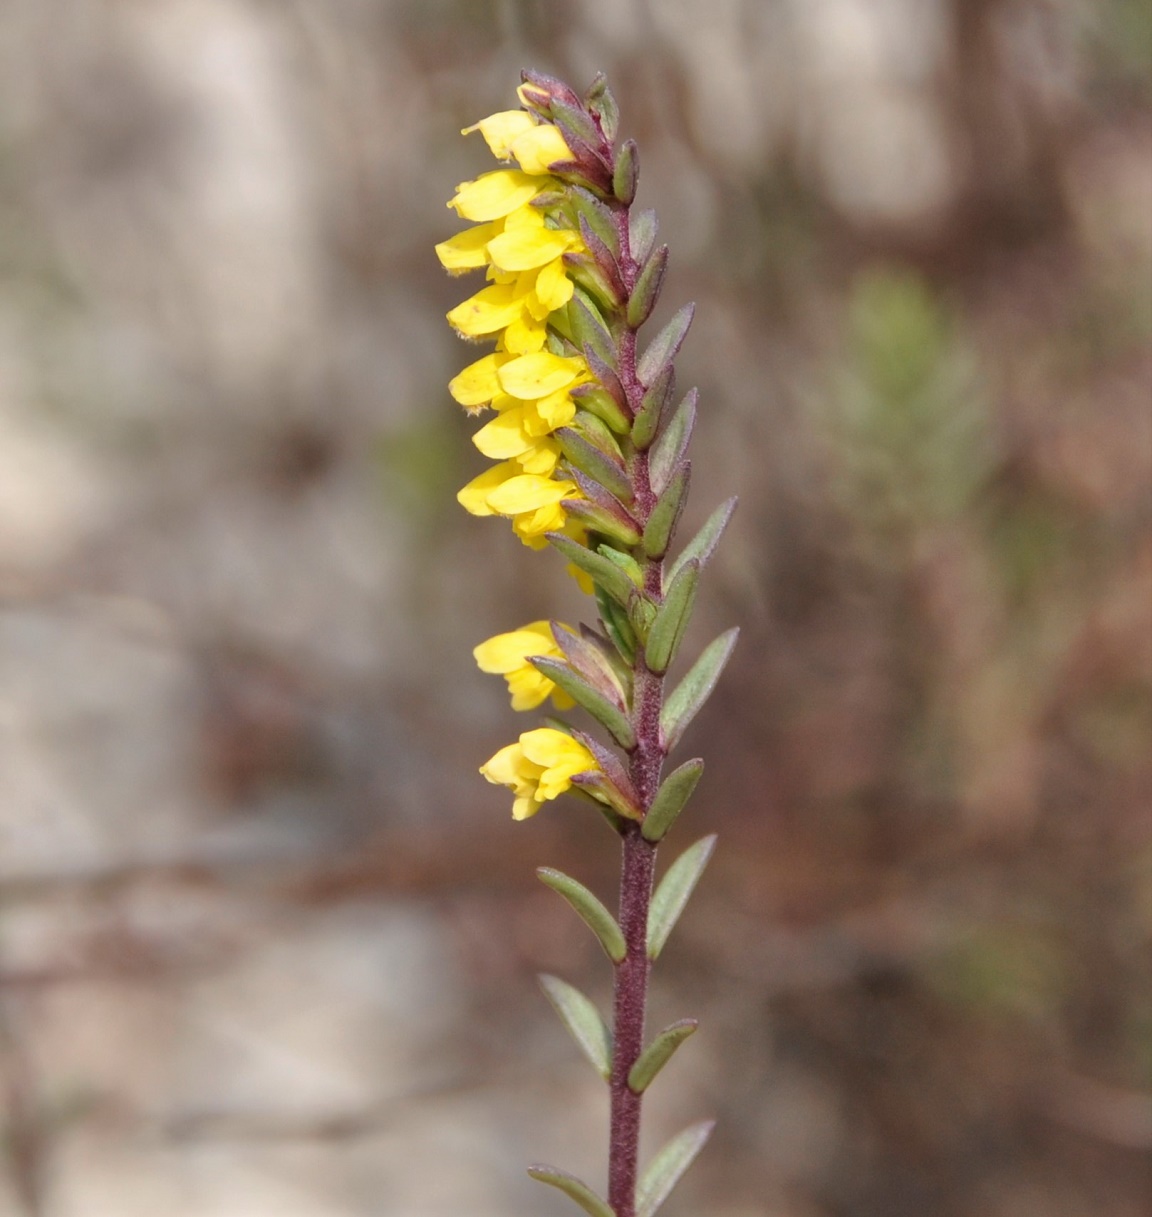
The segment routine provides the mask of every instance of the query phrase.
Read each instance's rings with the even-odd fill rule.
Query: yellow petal
[[[545,228],[545,215],[541,209],[529,203],[520,207],[508,215],[504,221],[504,231],[528,232],[539,231]]]
[[[490,116],[469,127],[464,128],[461,133],[466,135],[478,129],[486,141],[490,150],[498,160],[511,160],[511,142],[536,125],[535,118],[523,111],[503,111]]]
[[[489,516],[497,513],[488,504],[488,495],[510,478],[520,474],[520,467],[514,462],[506,461],[487,470],[471,481],[457,493],[457,501],[470,513],[477,516]]]
[[[565,306],[572,297],[574,292],[573,283],[567,276],[562,258],[557,258],[555,261],[543,267],[539,272],[533,289],[542,306],[550,313]]]
[[[467,408],[475,408],[490,404],[495,396],[501,392],[497,372],[500,364],[507,361],[507,356],[496,351],[467,366],[449,382],[449,391],[456,402]]]
[[[545,476],[551,475],[557,466],[559,458],[559,446],[553,441],[545,439],[536,439],[532,447],[514,458],[523,472]]]
[[[547,327],[545,318],[538,319],[522,308],[520,316],[506,327],[503,337],[503,345],[510,354],[527,354],[541,350],[545,344],[547,336]]]
[[[517,296],[514,286],[498,285],[485,288],[456,307],[447,314],[448,321],[460,333],[466,336],[478,337],[496,332],[520,317],[523,307],[522,298]]]
[[[473,181],[461,183],[448,206],[454,208],[461,217],[475,221],[488,221],[500,219],[529,201],[544,189],[544,182],[518,170],[498,170],[482,175]]]
[[[500,385],[507,393],[526,401],[541,399],[572,384],[586,367],[582,359],[558,356],[550,352],[542,351],[513,359],[501,366],[497,373]]]
[[[511,152],[525,173],[533,175],[549,174],[549,165],[558,162],[571,161],[572,154],[558,128],[551,124],[545,123],[525,131],[511,143]]]
[[[536,230],[505,231],[490,242],[487,248],[487,255],[493,264],[505,271],[520,271],[539,268],[556,259],[574,245],[576,239],[570,231],[541,228]]]
[[[492,459],[501,460],[517,457],[533,448],[537,441],[524,430],[524,406],[499,413],[472,437],[472,441],[479,451]]]
[[[517,515],[528,512],[536,512],[539,508],[559,503],[575,490],[575,483],[528,474],[521,474],[503,481],[487,494],[487,503],[493,510],[504,515]]]
[[[520,539],[531,548],[539,550],[548,544],[543,534],[562,530],[566,521],[566,517],[563,507],[559,503],[543,506],[535,510],[517,514],[512,521],[513,530]],[[574,497],[568,494],[564,497]]]
[[[435,251],[443,266],[454,275],[485,266],[489,261],[486,251],[486,244],[501,233],[501,226],[498,222],[481,224],[459,233],[435,246]]]
[[[512,786],[519,782],[519,767],[524,759],[522,749],[518,742],[503,747],[480,768],[479,772],[491,783]]]
[[[542,727],[522,733],[518,742],[524,757],[538,765],[547,768],[577,759],[585,768],[597,768],[593,754],[582,744],[571,736],[554,728]]]
[[[542,802],[530,796],[522,796],[514,799],[512,818],[516,821],[523,821],[535,815],[542,807]]]
[[[533,403],[534,409],[532,414],[526,414],[524,422],[525,430],[531,435],[544,435],[571,422],[576,412],[576,405],[571,397],[569,388],[562,388]]]
[[[556,644],[548,620],[541,620],[526,625],[516,630],[494,636],[474,648],[473,654],[480,669],[486,673],[503,675],[523,666],[526,656],[557,653],[559,649]]]

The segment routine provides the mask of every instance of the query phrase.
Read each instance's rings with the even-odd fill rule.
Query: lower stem
[[[650,963],[647,953],[647,925],[655,862],[655,847],[641,836],[638,824],[630,823],[624,836],[620,900],[620,924],[628,952],[616,968],[614,1000],[614,1047],[611,1083],[611,1110],[608,1202],[616,1217],[635,1217],[635,1198],[637,1177],[642,1096],[630,1089],[627,1078],[642,1050]]]

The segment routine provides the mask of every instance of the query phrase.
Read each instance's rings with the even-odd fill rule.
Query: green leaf
[[[575,987],[554,976],[543,974],[539,978],[540,984],[573,1038],[584,1053],[605,1080],[611,1077],[612,1038],[611,1033],[594,1004]]]
[[[702,527],[667,569],[666,576],[669,580],[673,579],[678,571],[690,561],[696,560],[701,568],[707,563],[715,550],[733,514],[738,501],[737,497],[732,497],[717,507]]]
[[[577,225],[581,216],[601,241],[615,256],[619,256],[619,237],[611,210],[590,191],[578,186],[569,187],[572,207],[574,211]]]
[[[659,297],[667,268],[669,252],[667,245],[660,245],[643,265],[642,269],[630,294],[626,308],[626,319],[629,326],[637,328],[646,321],[654,309]]]
[[[634,199],[638,182],[639,170],[637,144],[630,138],[622,146],[617,155],[613,178],[613,192],[618,200],[626,206],[630,205]]]
[[[698,392],[694,387],[686,395],[669,419],[663,430],[651,447],[649,455],[649,471],[652,487],[657,494],[661,493],[683,458],[691,438],[695,423]]]
[[[632,485],[623,466],[572,427],[562,427],[553,432],[565,457],[571,464],[625,503],[633,499]]]
[[[652,509],[643,534],[643,545],[646,555],[653,559],[660,559],[666,553],[687,497],[692,463],[686,460],[679,465]]]
[[[553,93],[550,102],[550,116],[564,134],[568,133],[594,148],[599,142],[600,137],[591,117],[577,106],[572,105]]]
[[[621,931],[615,919],[601,901],[590,891],[576,880],[553,868],[542,867],[537,869],[537,876],[549,887],[563,896],[594,933],[608,956],[615,964],[625,959],[627,948]]]
[[[653,1217],[707,1142],[714,1127],[714,1121],[705,1121],[689,1127],[666,1144],[656,1156],[643,1175],[637,1190],[636,1217]]]
[[[532,1178],[556,1188],[574,1200],[591,1217],[614,1217],[612,1210],[596,1193],[578,1178],[557,1168],[541,1164],[529,1167],[527,1172]]]
[[[655,960],[659,955],[693,891],[714,850],[717,838],[714,833],[693,844],[671,865],[653,896],[650,906],[647,933],[647,949],[650,959]]]
[[[623,748],[630,750],[636,746],[636,738],[631,724],[623,709],[602,692],[574,671],[565,661],[550,656],[528,656],[528,662],[565,692],[613,735]]]
[[[621,605],[626,607],[630,598],[635,594],[636,587],[631,578],[613,562],[603,556],[590,550],[565,534],[553,532],[545,535],[550,544],[578,568],[588,574],[599,587]]]
[[[629,225],[629,240],[631,257],[638,263],[645,262],[653,249],[658,229],[657,213],[651,209],[630,210]]]
[[[567,514],[576,518],[590,530],[601,534],[619,544],[629,547],[638,543],[641,535],[633,523],[603,505],[586,498],[562,500],[562,505]]]
[[[630,579],[636,589],[641,589],[644,581],[644,573],[639,563],[629,554],[606,544],[597,545],[597,553],[604,557],[625,573]]]
[[[629,1073],[628,1080],[629,1089],[638,1094],[645,1091],[682,1042],[697,1030],[699,1023],[691,1018],[676,1022],[663,1029],[643,1052]]]
[[[631,430],[631,421],[608,391],[597,385],[589,383],[577,387],[570,391],[570,397],[584,410],[590,412],[599,418],[614,432],[619,435],[625,435]]]
[[[641,833],[647,841],[655,843],[663,839],[691,796],[703,772],[704,764],[703,759],[695,758],[684,763],[667,776],[658,791],[643,821]]]
[[[606,140],[610,144],[614,141],[618,125],[619,111],[615,99],[608,86],[604,73],[598,71],[585,95],[585,100],[590,111],[599,118],[601,129]]]
[[[681,569],[671,583],[649,629],[645,643],[645,662],[649,669],[658,674],[666,672],[674,660],[684,634],[690,621],[698,585],[699,563],[691,562]]]
[[[660,725],[666,748],[670,752],[680,740],[684,731],[710,696],[731,654],[739,634],[739,627],[733,627],[713,641],[704,651],[665,703],[660,716]]]
[[[674,368],[670,364],[665,366],[643,394],[640,405],[636,412],[632,425],[631,437],[635,446],[641,450],[647,449],[653,441],[658,431],[665,407],[674,387],[675,373]]]
[[[630,666],[635,660],[636,636],[628,617],[626,609],[608,595],[600,586],[596,584],[594,591],[602,623],[608,636],[624,661]]]
[[[576,288],[568,311],[573,336],[579,346],[594,352],[608,365],[616,367],[617,351],[609,329],[593,299],[581,289]]]
[[[694,303],[688,303],[682,307],[656,336],[640,358],[637,367],[637,371],[640,381],[649,386],[656,378],[674,359],[689,329],[694,313]]]

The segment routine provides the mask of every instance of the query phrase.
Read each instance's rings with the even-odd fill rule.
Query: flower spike
[[[697,1025],[692,1019],[673,1022],[645,1049],[644,1024],[649,969],[679,919],[713,849],[708,836],[679,857],[653,895],[657,847],[678,822],[704,770],[701,759],[688,761],[662,780],[666,757],[714,689],[737,633],[723,633],[666,691],[665,677],[676,670],[705,566],[736,503],[725,502],[678,555],[675,537],[689,491],[689,445],[698,411],[696,391],[676,397],[675,359],[691,325],[694,305],[685,304],[651,340],[638,337],[668,281],[669,246],[656,243],[656,214],[636,207],[640,157],[632,139],[617,145],[618,107],[601,74],[582,97],[555,77],[525,70],[517,94],[522,108],[497,112],[463,130],[480,135],[500,166],[458,186],[448,206],[473,226],[437,244],[436,255],[451,276],[482,270],[486,283],[446,315],[460,337],[493,344],[452,378],[448,391],[468,415],[488,414],[472,437],[479,452],[493,462],[459,491],[458,500],[472,515],[503,517],[529,548],[557,550],[591,601],[595,627],[539,620],[481,641],[473,652],[480,669],[506,679],[513,710],[532,711],[550,699],[558,711],[585,714],[601,738],[553,717],[496,752],[479,770],[489,782],[512,789],[514,819],[523,821],[566,792],[597,808],[622,841],[622,873],[617,917],[578,882],[548,867],[539,873],[593,929],[615,971],[611,1026],[575,988],[552,976],[541,981],[562,1019],[608,1083],[611,1101],[607,1200],[564,1171],[538,1166],[529,1173],[565,1193],[593,1217],[651,1217],[701,1148],[711,1125],[695,1125],[664,1148],[641,1178],[637,1159],[642,1099],[652,1078]]]

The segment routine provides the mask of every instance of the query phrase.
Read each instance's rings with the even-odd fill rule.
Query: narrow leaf
[[[600,554],[594,552],[562,533],[553,532],[544,535],[550,544],[578,568],[590,576],[596,584],[621,605],[625,607],[635,591],[635,585],[625,572]]]
[[[623,659],[627,664],[632,664],[635,658],[636,638],[625,609],[597,584],[594,589],[601,620],[609,637]]]
[[[571,187],[570,198],[578,217],[582,216],[604,244],[610,249],[615,256],[619,256],[619,237],[611,210],[592,193],[580,187]]]
[[[607,1080],[611,1075],[612,1036],[595,1005],[575,987],[554,976],[543,974],[539,977],[540,984],[575,1041],[600,1074]]]
[[[596,380],[604,389],[610,393],[622,410],[629,410],[626,394],[615,370],[592,350],[588,349],[584,352],[589,368]]]
[[[578,1178],[557,1168],[541,1164],[529,1167],[527,1172],[532,1178],[556,1188],[571,1198],[591,1217],[614,1217],[612,1210],[596,1193]]]
[[[621,409],[612,395],[598,385],[583,384],[570,391],[570,395],[582,409],[592,412],[608,425],[616,434],[623,435],[627,434],[631,427],[631,422]]]
[[[639,542],[640,535],[634,524],[589,499],[565,499],[561,503],[567,515],[574,517],[591,530],[599,533],[621,544],[629,547]]]
[[[667,245],[660,245],[644,264],[628,300],[626,311],[626,320],[631,327],[636,328],[643,324],[651,314],[659,298],[667,267],[669,251]]]
[[[614,367],[616,359],[616,349],[610,332],[592,298],[580,289],[576,289],[568,311],[574,340],[585,350],[592,350],[607,364]]]
[[[620,299],[625,300],[628,295],[618,263],[610,248],[599,237],[584,216],[579,216],[579,229],[585,247]]]
[[[555,641],[573,669],[606,696],[622,708],[626,705],[627,696],[617,668],[612,662],[600,639],[594,634],[574,633],[556,622],[551,622],[551,628]]]
[[[602,544],[597,547],[597,552],[606,558],[628,575],[636,589],[640,589],[644,581],[644,573],[637,560],[627,553],[606,544]]]
[[[698,841],[677,858],[668,870],[653,896],[650,907],[647,931],[647,948],[649,957],[654,960],[658,957],[693,891],[715,848],[717,836],[713,834]]]
[[[618,498],[629,502],[633,496],[632,486],[624,468],[572,427],[561,427],[553,433],[565,457],[573,467],[578,469],[607,489]]]
[[[542,867],[536,872],[541,881],[564,897],[594,933],[610,959],[617,963],[624,959],[627,952],[625,941],[616,920],[600,900],[590,891],[576,880],[555,869]]]
[[[738,627],[733,627],[712,642],[704,651],[665,703],[660,716],[660,726],[667,750],[671,751],[679,741],[684,731],[710,696],[729,658],[739,633]]]
[[[664,411],[675,386],[675,371],[673,365],[669,364],[663,368],[643,394],[640,405],[636,412],[632,426],[632,439],[637,448],[643,450],[649,447],[657,434]]]
[[[566,136],[571,134],[594,149],[601,141],[600,134],[591,118],[579,105],[574,94],[571,102],[553,96],[550,109],[552,119]]]
[[[691,796],[703,772],[704,764],[702,759],[696,758],[685,763],[669,774],[660,787],[643,821],[641,834],[649,841],[655,843],[663,839]]]
[[[684,460],[677,468],[653,508],[643,534],[644,550],[648,557],[655,559],[662,558],[667,550],[686,501],[690,477],[691,462]]]
[[[602,810],[611,810],[617,820],[621,817],[639,822],[644,817],[635,800],[630,800],[618,786],[602,771],[594,768],[571,776],[571,783],[577,790],[589,794]]]
[[[596,758],[601,771],[619,790],[632,809],[632,818],[636,818],[634,811],[638,810],[639,800],[624,763],[614,750],[592,736],[577,729],[573,729],[571,734],[591,751]]]
[[[632,726],[623,710],[598,689],[575,672],[562,660],[545,656],[528,656],[528,661],[540,672],[551,680],[608,730],[623,748],[630,750],[635,747],[636,739]]]
[[[714,1121],[704,1121],[688,1128],[669,1141],[656,1156],[643,1175],[637,1191],[636,1217],[653,1217],[707,1142],[714,1127]]]
[[[697,1020],[687,1019],[673,1023],[660,1032],[643,1052],[629,1073],[628,1084],[630,1089],[637,1094],[644,1092],[682,1042],[697,1030]]]
[[[585,100],[589,109],[599,120],[601,129],[606,140],[610,144],[614,141],[618,124],[619,113],[617,104],[613,95],[607,85],[606,76],[598,71],[585,95]]]
[[[643,209],[630,211],[629,228],[630,253],[635,261],[642,263],[646,261],[654,247],[658,228],[658,223],[655,211],[650,209]]]
[[[694,303],[688,303],[682,307],[656,336],[640,358],[637,368],[639,378],[643,384],[649,385],[675,357],[688,331],[694,312]]]
[[[732,497],[717,507],[702,527],[667,569],[667,576],[670,580],[684,565],[693,560],[697,561],[702,568],[709,560],[716,548],[732,516],[738,501],[736,497]]]
[[[562,255],[563,263],[569,278],[582,287],[596,300],[613,310],[620,308],[623,300],[591,256],[570,251]]]
[[[686,395],[669,419],[662,432],[652,445],[649,454],[649,472],[652,485],[657,494],[661,492],[684,456],[691,438],[696,419],[697,389],[693,387]]]
[[[645,663],[651,671],[662,674],[671,666],[690,619],[698,587],[699,565],[691,562],[680,571],[669,587],[650,627],[645,643]]]
[[[613,192],[618,200],[626,206],[631,204],[635,196],[639,176],[638,149],[634,140],[628,139],[622,146],[617,155],[613,179]]]

